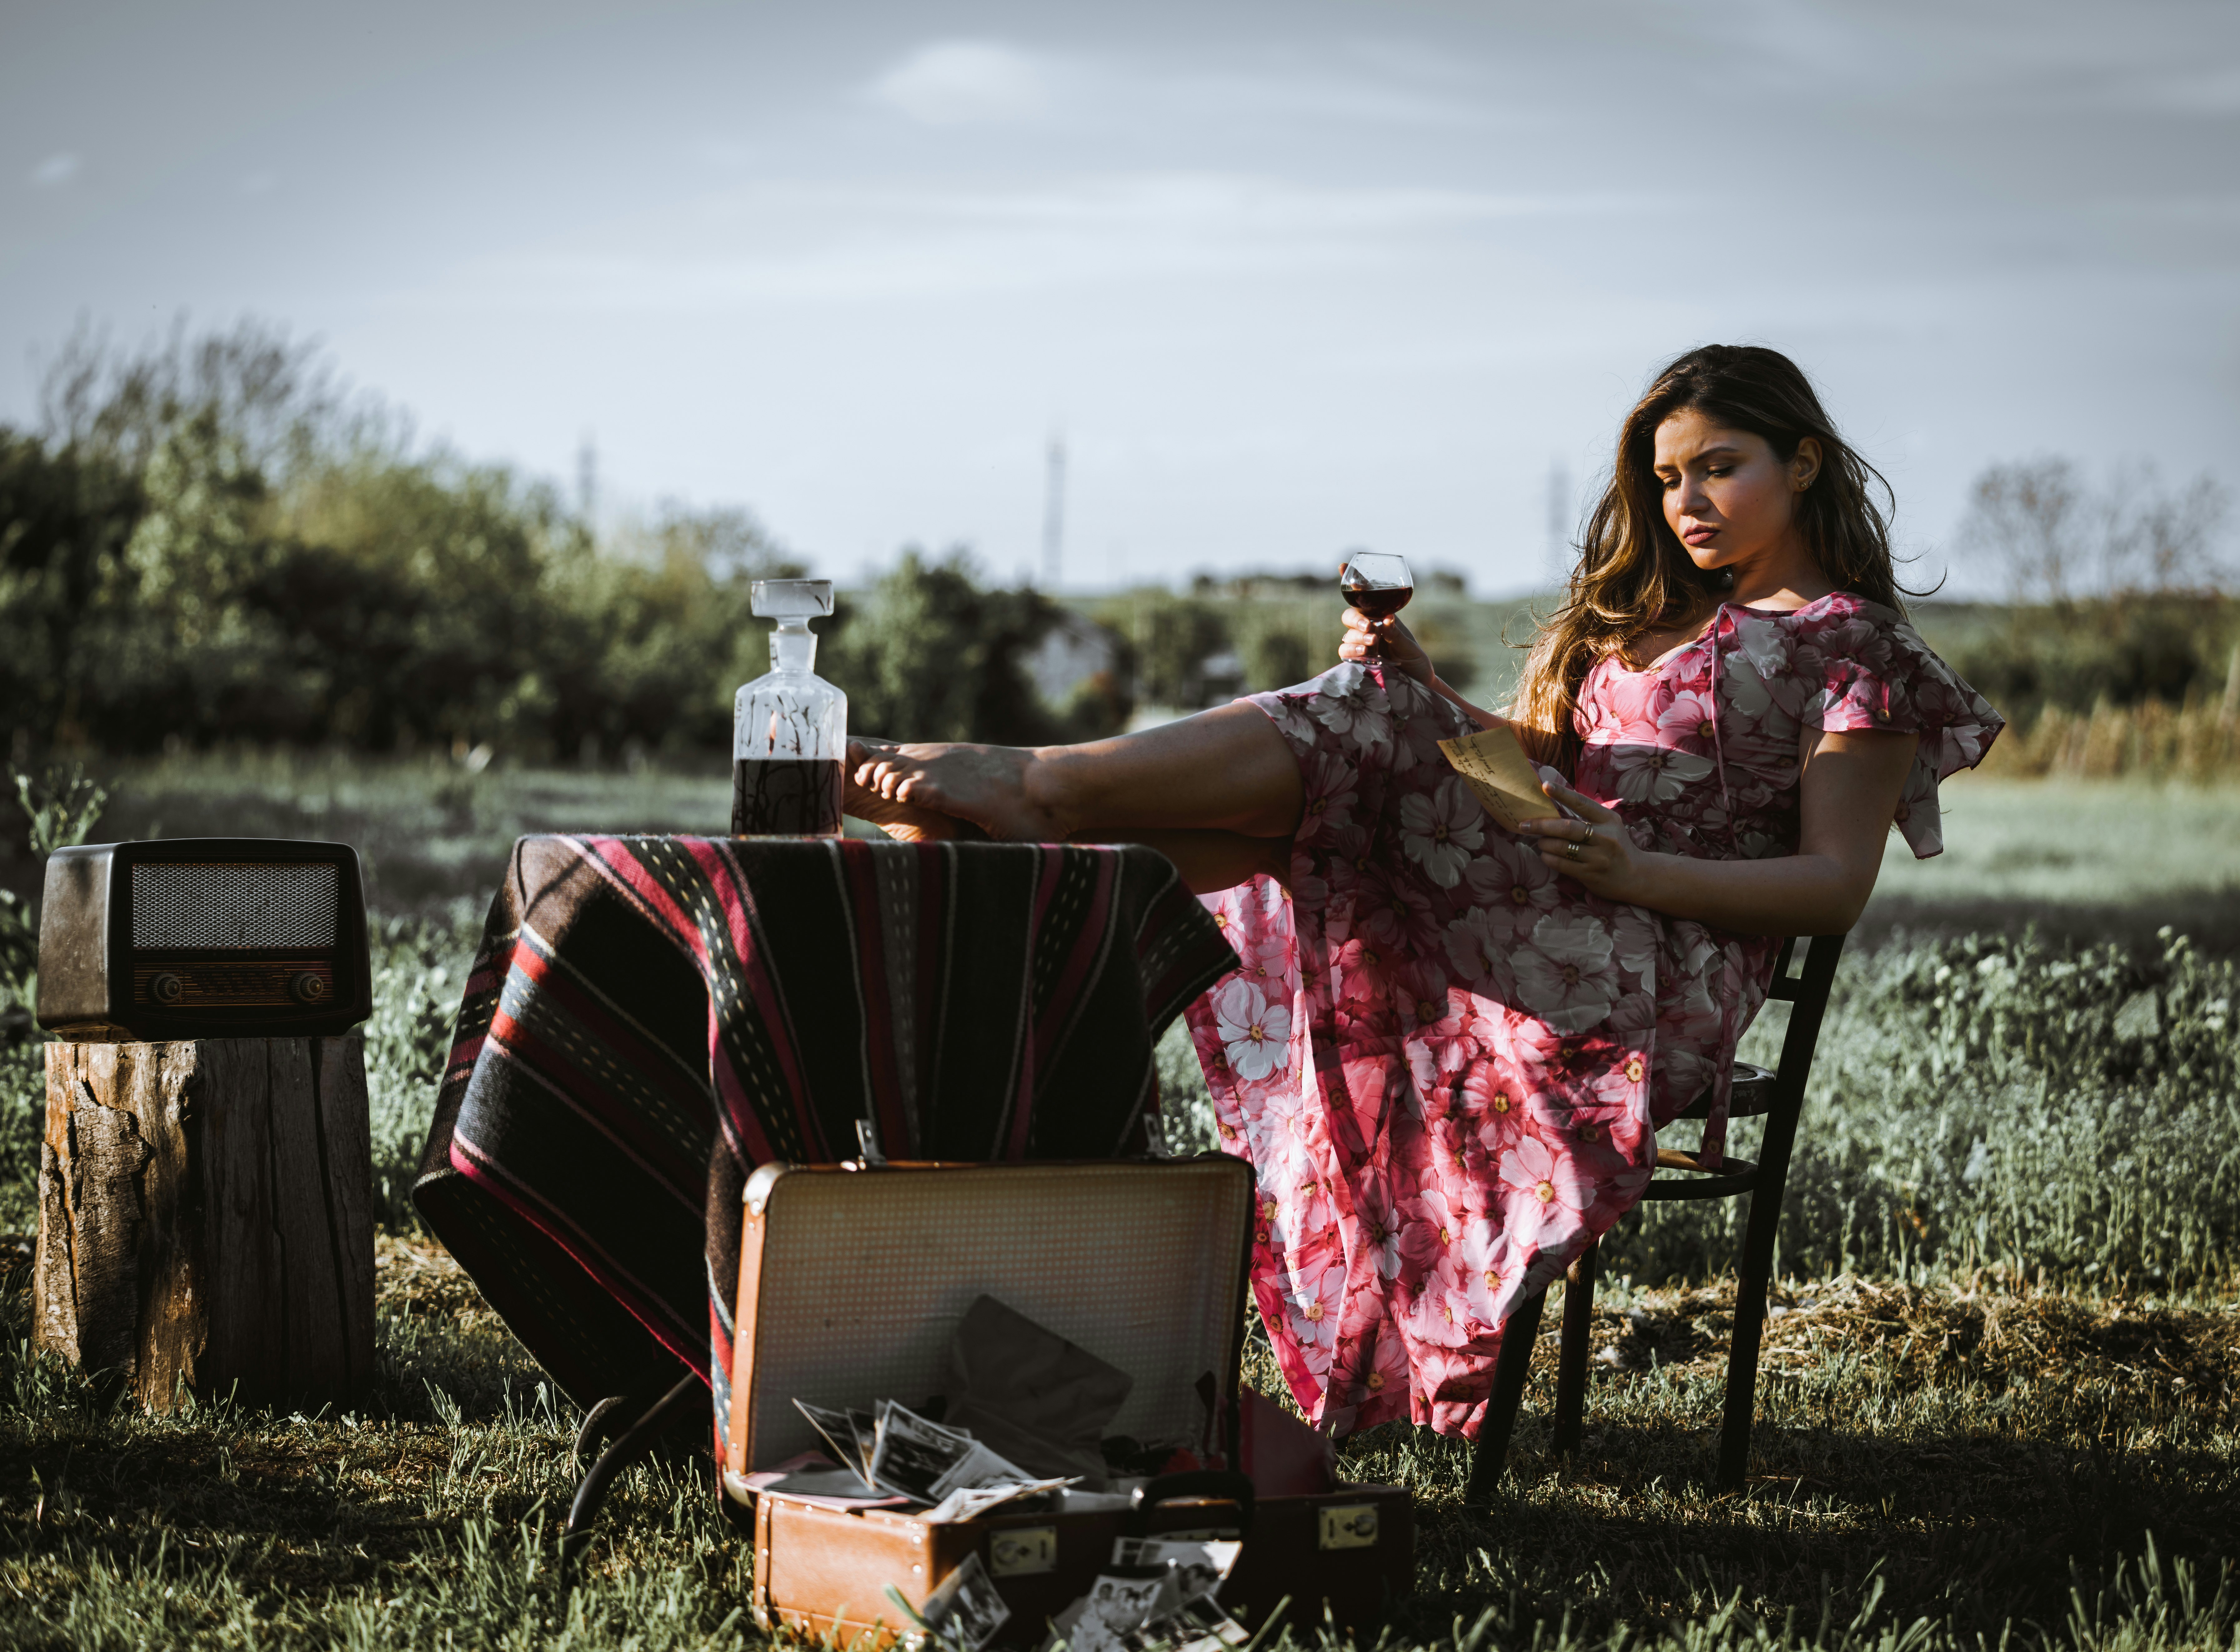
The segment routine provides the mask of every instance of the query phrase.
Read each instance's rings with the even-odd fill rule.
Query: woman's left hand
[[[1555,781],[1543,783],[1543,790],[1580,817],[1575,820],[1551,816],[1520,822],[1519,833],[1538,836],[1541,857],[1546,865],[1606,898],[1637,903],[1642,898],[1643,860],[1617,813]]]

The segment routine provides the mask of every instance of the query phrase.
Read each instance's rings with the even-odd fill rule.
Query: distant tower
[[[597,503],[597,460],[594,435],[587,430],[581,437],[577,456],[577,484],[578,516],[588,527],[593,523]]]
[[[1560,590],[1567,583],[1571,569],[1572,551],[1570,542],[1576,502],[1567,466],[1560,457],[1552,461],[1548,483],[1546,530],[1546,576],[1551,586]]]
[[[1063,505],[1066,460],[1066,451],[1063,436],[1054,434],[1048,445],[1046,459],[1046,488],[1042,543],[1043,583],[1045,591],[1055,594],[1060,587],[1063,570]]]

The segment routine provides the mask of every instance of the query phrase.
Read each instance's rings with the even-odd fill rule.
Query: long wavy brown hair
[[[1776,350],[1756,346],[1710,345],[1690,350],[1667,363],[1623,422],[1610,482],[1589,518],[1563,600],[1537,631],[1510,710],[1520,738],[1538,759],[1570,772],[1577,752],[1572,717],[1579,687],[1591,667],[1659,622],[1683,625],[1698,613],[1708,618],[1721,590],[1693,562],[1663,517],[1662,485],[1654,470],[1655,432],[1668,417],[1692,409],[1726,428],[1756,433],[1785,465],[1808,436],[1818,441],[1823,457],[1817,476],[1798,499],[1798,525],[1817,567],[1836,587],[1903,611],[1888,538],[1893,497],[1886,480],[1838,435],[1803,372]]]

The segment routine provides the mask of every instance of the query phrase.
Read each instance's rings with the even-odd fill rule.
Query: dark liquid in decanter
[[[1341,593],[1354,608],[1371,619],[1381,618],[1397,612],[1409,603],[1413,594],[1413,585],[1362,585],[1341,584]]]
[[[842,830],[843,782],[842,761],[836,759],[735,759],[731,833],[735,836],[830,836]]]

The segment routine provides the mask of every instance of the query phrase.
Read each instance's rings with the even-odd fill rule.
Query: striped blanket
[[[1162,856],[1143,848],[542,836],[517,843],[470,977],[413,1198],[423,1216],[554,1380],[583,1405],[615,1393],[649,1398],[675,1384],[682,1365],[708,1376],[719,1436],[726,1420],[743,1180],[760,1162],[826,1162],[857,1156],[858,1120],[871,1119],[888,1156],[975,1161],[1117,1156],[1142,1150],[1157,1097],[1152,1051],[1157,1034],[1187,1002],[1237,964],[1220,931]]]

